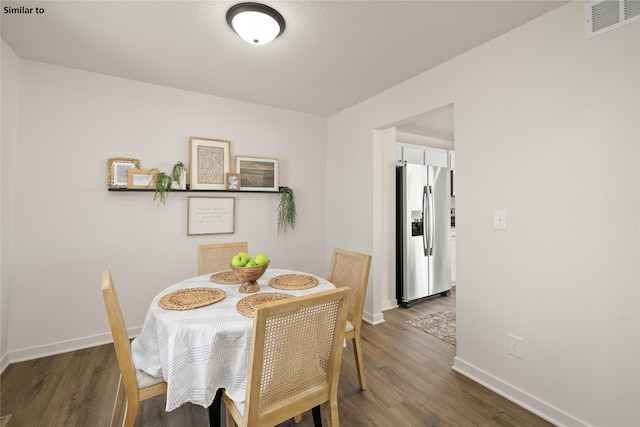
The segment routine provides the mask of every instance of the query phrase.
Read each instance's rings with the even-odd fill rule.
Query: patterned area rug
[[[434,313],[407,321],[405,322],[417,328],[449,343],[456,345],[456,308],[450,308],[440,312]]]
[[[12,416],[12,414],[11,414],[4,416],[0,417],[0,427],[4,427],[7,426],[9,421]]]

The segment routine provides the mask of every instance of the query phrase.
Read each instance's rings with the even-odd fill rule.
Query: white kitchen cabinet
[[[448,167],[449,162],[448,155],[446,150],[424,147],[424,164],[433,166],[442,167]]]
[[[417,164],[424,164],[424,148],[417,146],[415,147],[406,145],[402,147],[402,156],[403,156],[402,160],[408,163]]]
[[[448,150],[449,162],[449,168],[453,170],[455,170],[455,151],[451,150],[449,152]]]
[[[416,145],[401,143],[396,143],[396,161],[401,162],[429,165],[441,167],[449,167],[449,155],[447,150],[440,149]]]

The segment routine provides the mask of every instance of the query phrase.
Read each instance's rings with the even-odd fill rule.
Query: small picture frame
[[[128,184],[128,173],[129,169],[140,169],[140,160],[138,159],[120,157],[108,158],[108,186],[111,188],[127,188]]]
[[[227,173],[227,190],[240,190],[241,188],[241,177],[239,173]]]
[[[128,169],[128,181],[127,188],[132,189],[156,189],[158,169]]]
[[[190,137],[190,189],[195,190],[225,190],[227,187],[226,174],[230,172],[230,153],[231,141],[192,137]]]
[[[187,235],[217,234],[234,233],[235,202],[235,198],[231,197],[188,197],[188,214]]]
[[[240,183],[242,191],[279,191],[279,161],[275,158],[249,157],[244,156],[236,156],[236,172],[240,174]]]

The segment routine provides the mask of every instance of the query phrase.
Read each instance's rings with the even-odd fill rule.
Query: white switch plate
[[[507,214],[505,210],[495,210],[494,213],[494,229],[497,230],[507,230]]]

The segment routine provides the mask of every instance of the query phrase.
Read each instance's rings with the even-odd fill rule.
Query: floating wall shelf
[[[277,194],[280,192],[271,190],[272,191],[236,190],[190,190],[192,189],[182,190],[173,189],[169,191],[172,193],[176,192],[179,193],[204,193],[208,192],[231,193],[270,193]],[[117,188],[109,188],[108,191],[119,192],[155,192],[155,189],[139,189]]]

